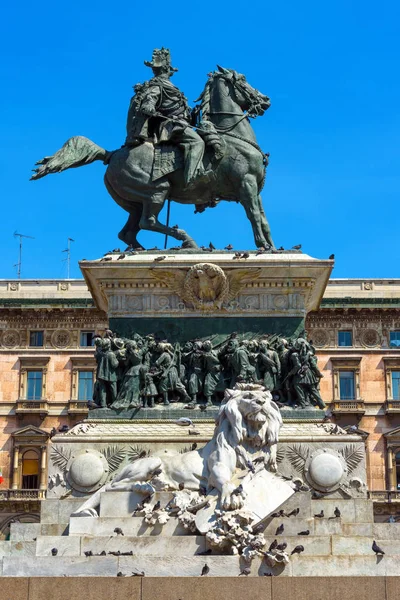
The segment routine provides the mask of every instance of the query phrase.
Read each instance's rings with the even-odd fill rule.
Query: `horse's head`
[[[218,72],[213,73],[214,76],[223,78],[231,87],[236,100],[241,109],[247,112],[250,117],[262,116],[269,107],[270,105],[270,100],[268,96],[262,94],[248,83],[244,75],[239,73],[234,70],[225,68],[218,65]]]

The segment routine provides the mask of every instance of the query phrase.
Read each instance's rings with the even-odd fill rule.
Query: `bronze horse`
[[[265,215],[260,194],[264,183],[267,157],[259,147],[248,117],[262,116],[270,105],[270,100],[248,84],[244,76],[233,70],[218,67],[218,71],[211,73],[200,98],[202,118],[200,129],[210,123],[219,134],[225,150],[221,158],[216,161],[212,151],[207,147],[204,159],[205,166],[214,170],[215,181],[188,189],[184,185],[182,161],[176,159],[169,173],[154,180],[153,171],[155,148],[151,140],[134,147],[124,146],[113,152],[108,152],[84,137],[78,136],[69,139],[55,155],[44,158],[35,164],[40,165],[31,179],[38,179],[48,174],[83,165],[99,160],[108,165],[105,175],[105,184],[111,196],[130,215],[118,237],[132,248],[142,248],[136,238],[140,229],[158,232],[182,241],[182,247],[197,248],[195,241],[182,229],[161,224],[158,217],[167,199],[183,204],[194,204],[198,213],[222,200],[241,202],[252,227],[256,246],[274,249],[268,222]],[[179,159],[179,150],[169,147],[170,151]]]

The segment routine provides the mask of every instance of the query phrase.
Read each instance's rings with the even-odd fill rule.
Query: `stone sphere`
[[[75,458],[70,466],[69,475],[73,482],[82,487],[86,487],[90,488],[98,483],[104,474],[104,466],[102,461],[99,456],[91,453],[81,454]]]
[[[344,470],[339,458],[329,453],[325,453],[317,455],[313,458],[309,466],[309,475],[313,482],[322,488],[331,488],[338,484],[343,476]]]

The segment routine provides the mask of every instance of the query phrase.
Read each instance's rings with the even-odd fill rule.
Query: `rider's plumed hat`
[[[152,68],[163,67],[168,67],[171,73],[179,71],[177,69],[171,66],[171,62],[170,53],[169,49],[163,47],[160,49],[154,49],[153,52],[151,61],[144,61],[145,65]]]

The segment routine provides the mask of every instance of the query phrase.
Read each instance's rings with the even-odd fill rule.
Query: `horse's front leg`
[[[258,184],[254,175],[247,174],[243,177],[240,189],[239,198],[240,202],[243,206],[246,212],[246,214],[252,226],[256,247],[266,247],[270,245],[265,236],[264,235],[262,224],[262,216],[259,204]]]
[[[143,205],[143,213],[139,225],[141,229],[158,232],[174,238],[183,242],[183,247],[190,248],[198,248],[196,243],[186,232],[186,231],[177,227],[170,227],[161,223],[158,219],[158,217],[164,205],[167,192],[159,192],[151,195],[151,201]]]

